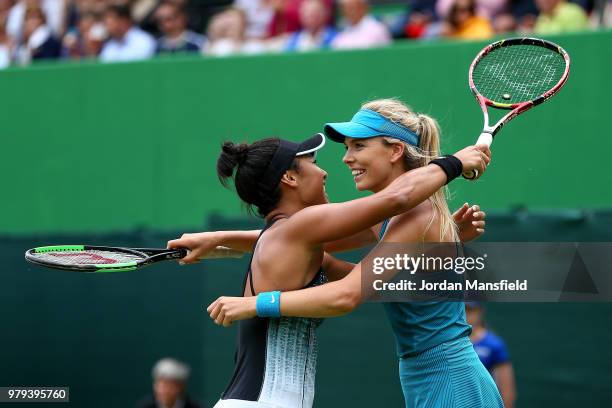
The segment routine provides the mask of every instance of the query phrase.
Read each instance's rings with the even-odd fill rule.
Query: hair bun
[[[244,143],[236,144],[229,141],[223,142],[221,153],[217,161],[217,170],[220,181],[225,186],[227,186],[227,178],[233,177],[234,170],[245,162],[248,156],[249,146]]]
[[[223,154],[229,159],[237,165],[243,164],[246,160],[248,155],[249,147],[247,144],[243,143],[236,144],[228,141],[223,144],[222,149]]]

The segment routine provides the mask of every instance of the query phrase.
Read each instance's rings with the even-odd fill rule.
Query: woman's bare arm
[[[344,250],[362,246],[375,239],[368,229],[388,218],[411,209],[429,197],[445,184],[447,179],[443,170],[434,163],[408,172],[395,179],[391,184],[381,191],[368,197],[341,203],[319,205],[306,208],[289,218],[283,229],[286,234],[284,238],[312,246],[329,243],[327,250]],[[180,239],[169,241],[168,248],[186,248],[191,250],[190,254],[181,260],[182,263],[194,263],[217,246],[221,245],[246,252],[252,252],[255,242],[260,231],[228,231],[184,234]],[[477,169],[482,175],[490,159],[490,150],[486,145],[468,147],[455,154],[461,161],[465,171]],[[317,224],[317,228],[310,227]]]
[[[281,315],[286,316],[322,318],[327,317],[334,317],[348,314],[373,292],[372,288],[362,284],[362,263],[358,263],[348,275],[340,280],[315,287],[292,291],[283,292],[280,301]],[[422,227],[428,223],[429,212],[415,211],[410,214],[402,214],[390,224],[384,239],[370,253],[367,257],[390,256],[389,252],[383,244],[389,242],[415,242],[422,233]],[[235,321],[256,317],[256,296],[250,297],[220,297],[207,308],[212,319],[218,324],[229,326]],[[387,280],[393,278],[394,272],[380,275],[380,279]]]
[[[216,248],[218,246],[223,246],[243,252],[252,252],[256,241],[261,231],[259,230],[251,230],[249,231],[218,231],[194,233],[187,233],[182,235],[181,238],[169,241],[167,245],[168,248],[185,248],[191,251],[185,258],[181,259],[181,263],[185,264],[198,262],[200,258]]]
[[[323,270],[326,276],[330,282],[336,281],[341,279],[348,275],[355,266],[355,264],[353,263],[336,258],[328,253],[325,253],[322,265]]]
[[[430,164],[410,171],[399,176],[383,190],[370,196],[342,203],[327,204],[308,207],[298,212],[288,219],[283,228],[287,239],[294,240],[310,245],[318,245],[336,240],[359,233],[376,224],[395,215],[405,212],[415,207],[440,189],[447,181],[446,175],[440,167],[434,164]],[[487,146],[469,146],[456,154],[462,162],[464,170],[478,169],[479,173],[483,173],[490,158],[490,152]],[[318,228],[311,228],[314,224]]]
[[[284,239],[303,243],[310,246],[335,241],[337,247],[349,247],[351,241],[338,242],[347,237],[358,238],[365,230],[391,216],[408,210],[419,204],[444,185],[447,176],[438,165],[429,165],[409,172],[399,177],[382,191],[368,197],[341,203],[319,205],[306,208],[296,213],[285,222],[282,229],[285,234]],[[190,254],[181,260],[182,263],[194,263],[217,246],[221,245],[251,253],[258,231],[246,231],[244,232],[208,232],[185,234],[179,239],[168,242],[168,248],[186,248],[191,250]],[[317,229],[311,226],[317,224]]]
[[[168,248],[187,248],[196,252],[183,259],[182,263],[189,263],[198,262],[197,256],[205,254],[216,246],[224,246],[244,252],[252,252],[253,248],[261,230],[252,230],[248,231],[220,231],[185,234],[179,239],[168,241]],[[484,233],[486,215],[478,205],[470,206],[466,203],[454,213],[453,217],[459,228],[460,239],[465,242],[475,239]],[[376,234],[372,227],[348,237],[324,244],[324,250],[329,253],[341,252],[365,247],[377,242]],[[348,273],[349,269],[341,276],[332,271],[335,280],[340,279]],[[197,249],[203,247],[202,251]]]

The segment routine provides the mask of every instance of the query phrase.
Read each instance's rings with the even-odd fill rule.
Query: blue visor
[[[356,138],[369,138],[382,136],[386,136],[398,139],[414,146],[419,146],[419,136],[408,128],[390,120],[377,112],[368,109],[364,109],[357,112],[353,117],[350,122],[334,123],[329,123],[324,126],[324,132],[330,139],[343,144],[345,137]]]

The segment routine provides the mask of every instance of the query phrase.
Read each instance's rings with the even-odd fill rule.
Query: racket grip
[[[226,247],[221,246],[217,246],[214,250],[205,255],[201,259],[209,259],[230,258],[242,258],[245,252],[243,252]]]
[[[493,140],[493,136],[489,133],[483,132],[479,137],[475,145],[484,145],[489,146],[491,145]],[[462,175],[465,179],[473,181],[474,180],[478,177],[478,172],[473,170],[469,170],[471,171],[464,172]]]
[[[491,146],[493,140],[493,136],[489,133],[481,133],[475,145],[482,145]]]

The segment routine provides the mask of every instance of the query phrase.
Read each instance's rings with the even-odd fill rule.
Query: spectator
[[[158,7],[155,14],[159,29],[164,35],[158,39],[157,46],[157,54],[167,53],[190,52],[199,52],[203,47],[205,40],[203,36],[187,29],[187,21],[186,16],[182,8],[173,2],[164,1]]]
[[[491,23],[493,29],[496,34],[500,34],[510,32],[515,32],[518,28],[517,21],[514,16],[510,13],[501,13],[495,17]]]
[[[100,52],[107,35],[104,24],[100,20],[97,14],[86,11],[81,14],[77,22],[77,26],[69,30],[63,38],[63,45],[62,56],[77,59],[97,56]]]
[[[409,13],[406,19],[403,29],[403,34],[408,38],[412,38],[414,39],[423,37],[427,30],[428,25],[436,19],[436,12],[435,10],[436,0],[413,0],[410,6]]]
[[[493,22],[494,28],[496,32],[513,31],[524,33],[531,33],[533,30],[538,12],[536,5],[534,0],[509,0],[509,13],[506,15],[499,15],[499,21],[495,20]]]
[[[385,25],[377,20],[369,14],[369,5],[367,0],[340,0],[340,6],[343,17],[349,25],[338,34],[332,43],[332,48],[338,49],[365,48],[385,45],[391,42],[391,36]]]
[[[324,3],[320,0],[306,0],[302,2],[300,9],[300,22],[303,29],[293,34],[289,37],[285,47],[285,51],[306,51],[316,49],[324,49],[329,48],[331,43],[337,34],[336,29],[328,25],[330,11]]]
[[[476,15],[476,8],[474,0],[455,0],[446,19],[446,24],[442,30],[442,34],[447,37],[470,40],[477,40],[490,38],[493,34],[493,29],[489,21],[484,17]]]
[[[92,15],[96,17],[96,20],[100,21],[107,7],[107,0],[69,0],[67,6],[65,13],[65,26],[69,32],[77,28],[83,15]]]
[[[186,386],[190,371],[188,366],[172,358],[165,358],[158,361],[152,369],[154,398],[149,397],[139,403],[137,408],[199,408],[199,405],[188,397],[186,393]]]
[[[507,11],[508,7],[508,0],[475,0],[475,14],[483,17],[491,21],[497,16]],[[453,5],[456,0],[438,0],[436,3],[436,13],[443,19],[447,18]]]
[[[265,48],[263,43],[257,40],[251,39],[246,39],[246,17],[244,11],[232,7],[214,16],[209,25],[207,33],[208,37],[208,41],[204,48],[204,53],[208,55],[219,56],[225,56],[242,53],[249,54],[254,54],[264,52]]]
[[[40,8],[35,7],[26,9],[23,30],[23,39],[16,52],[16,59],[19,64],[24,65],[29,64],[32,60],[53,59],[60,57],[61,49],[61,43],[54,35],[46,23],[46,19],[43,10]]]
[[[10,64],[13,47],[13,43],[11,39],[6,32],[6,24],[7,14],[0,14],[0,69],[7,68]]]
[[[488,330],[485,325],[484,318],[484,310],[482,305],[478,302],[466,302],[466,313],[467,321],[472,327],[472,332],[470,338],[475,350],[484,366],[491,374],[495,381],[504,403],[504,408],[513,408],[516,396],[516,390],[513,369],[505,343],[501,338]]]
[[[267,37],[268,29],[274,15],[274,10],[271,5],[269,0],[236,0],[233,6],[244,11],[247,23],[246,32],[246,38],[255,39],[262,39]]]
[[[152,57],[155,52],[156,44],[154,38],[149,34],[134,26],[131,17],[130,10],[127,6],[115,5],[111,5],[106,10],[104,14],[104,20],[106,29],[111,39],[103,46],[100,56],[100,59],[104,62],[133,61],[146,59]]]
[[[536,0],[536,6],[540,12],[535,23],[534,32],[543,35],[582,30],[588,28],[588,19],[584,10],[579,6],[575,4],[566,2],[565,0]]]
[[[597,27],[601,28],[612,27],[612,1],[609,0],[605,2],[599,2],[595,7],[591,15],[590,22],[592,27],[597,28]]]
[[[20,42],[23,34],[26,9],[37,8],[41,8],[47,21],[46,25],[52,32],[56,38],[60,38],[64,32],[64,22],[65,0],[19,0],[14,4],[9,13],[6,30],[7,32],[15,41]]]
[[[194,8],[194,0],[110,0],[113,1],[124,1],[131,6],[131,15],[134,23],[144,30],[156,37],[160,37],[163,33],[159,29],[156,14],[157,10],[162,3],[171,3],[177,7],[182,11],[186,21],[185,26],[191,30],[191,27],[188,20],[192,17],[199,20],[202,17],[200,9],[196,15]],[[196,31],[201,30],[202,26],[200,25],[196,27]],[[211,0],[202,0],[206,2]],[[206,9],[211,8],[208,5]],[[189,12],[186,11],[189,6]]]
[[[303,0],[269,0],[274,10],[274,14],[272,19],[268,28],[268,36],[273,37],[295,32],[301,30],[302,28],[300,21],[300,8]],[[333,0],[323,0],[330,11],[333,6]],[[331,12],[326,22],[327,24],[331,23]]]

